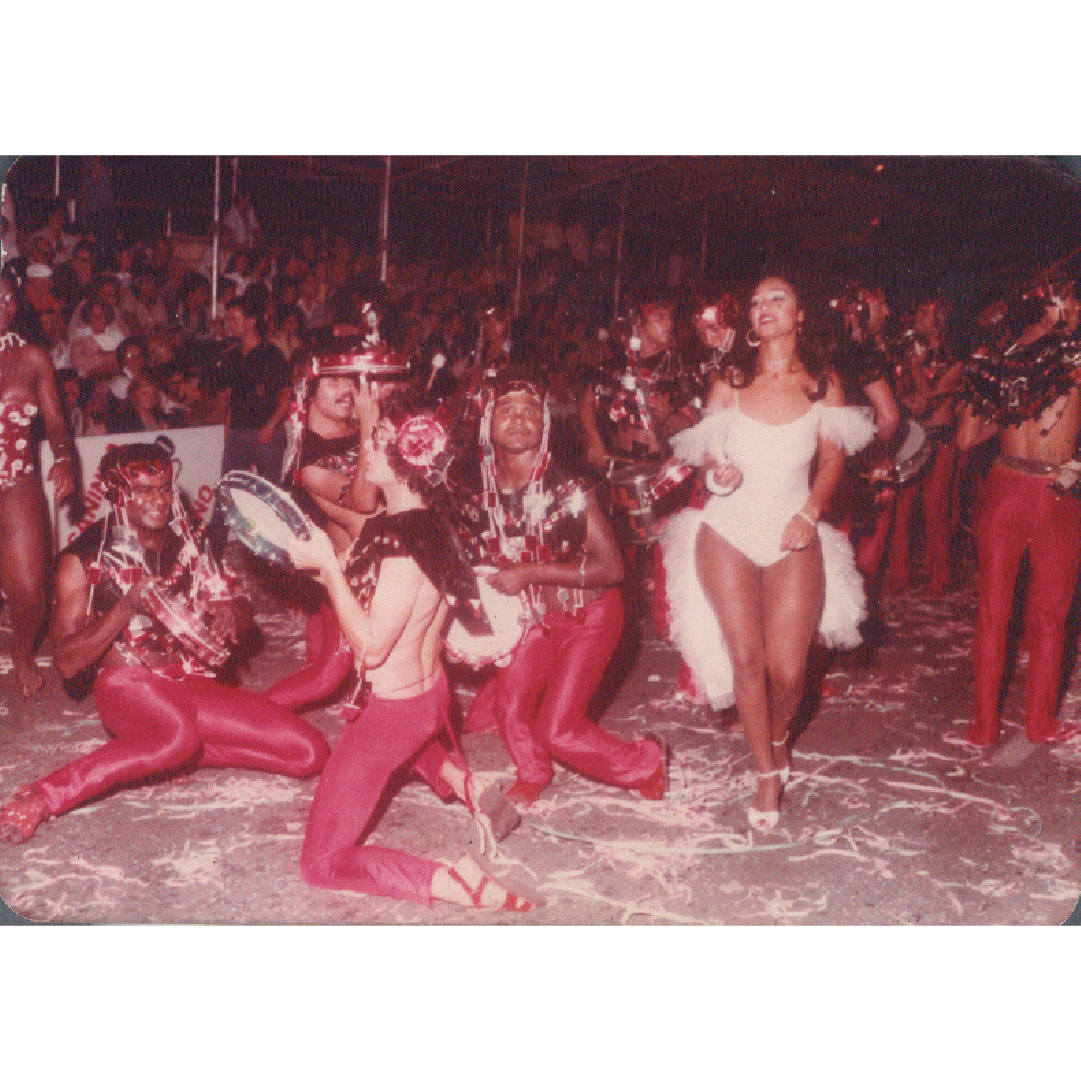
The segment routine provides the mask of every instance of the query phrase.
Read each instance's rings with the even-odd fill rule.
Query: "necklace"
[[[759,364],[757,375],[767,375],[774,379],[778,379],[783,375],[789,375],[798,373],[802,368],[802,364],[797,361],[790,361],[783,367],[770,368]]]

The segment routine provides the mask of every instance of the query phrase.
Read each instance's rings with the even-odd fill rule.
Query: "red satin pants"
[[[310,811],[301,856],[301,872],[306,883],[317,887],[349,890],[430,904],[432,879],[441,864],[394,849],[361,843],[375,825],[383,797],[393,775],[404,767],[419,775],[445,800],[453,791],[438,775],[448,756],[464,769],[466,764],[459,754],[448,752],[436,738],[447,722],[450,689],[442,671],[435,685],[420,695],[405,699],[390,699],[371,696],[358,718],[347,725],[321,775]]]
[[[1006,639],[1019,565],[1027,548],[1032,573],[1027,587],[1025,636],[1028,655],[1025,726],[1028,737],[1036,742],[1054,735],[1063,655],[1066,617],[1070,608],[1081,559],[1081,501],[1071,496],[1057,494],[1051,487],[1052,477],[1031,476],[995,465],[988,476],[978,525],[978,608],[973,654],[975,685],[975,720],[965,734],[973,744],[992,744],[998,734],[1000,692],[1006,656]]]
[[[582,619],[549,612],[542,625],[532,628],[520,643],[510,664],[496,675],[495,703],[502,738],[522,781],[545,784],[554,776],[553,758],[590,778],[621,787],[636,787],[647,781],[659,769],[661,750],[653,740],[625,741],[605,732],[585,715],[590,700],[599,686],[623,628],[623,603],[618,589],[610,588],[586,608]]]
[[[101,670],[94,684],[94,694],[103,725],[114,739],[35,783],[54,817],[120,785],[129,784],[181,768],[236,767],[280,773],[299,778],[318,774],[330,752],[323,734],[290,712],[252,691],[227,686],[214,679],[191,675],[175,681],[140,666]]]
[[[895,522],[891,541],[887,581],[888,587],[898,592],[910,584],[910,547],[913,518],[917,501],[921,507],[925,538],[924,560],[930,574],[929,589],[939,594],[948,590],[952,577],[952,545],[959,523],[959,506],[957,496],[957,469],[958,451],[952,440],[948,438],[937,446],[930,468],[922,480],[902,488],[898,493]]]

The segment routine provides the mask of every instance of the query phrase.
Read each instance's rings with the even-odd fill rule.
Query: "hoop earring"
[[[748,330],[745,336],[745,340],[748,346],[753,349],[759,347],[761,343],[760,339],[756,337],[752,338],[753,332],[754,331]]]

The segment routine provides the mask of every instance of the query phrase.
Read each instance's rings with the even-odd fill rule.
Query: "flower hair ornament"
[[[454,457],[447,429],[439,419],[430,413],[421,413],[406,417],[400,424],[388,417],[381,419],[375,430],[375,436],[379,443],[384,444],[391,455],[400,459],[408,469],[434,487],[445,484],[447,471]]]

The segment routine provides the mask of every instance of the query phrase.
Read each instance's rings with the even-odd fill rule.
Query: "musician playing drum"
[[[1056,720],[1067,621],[1081,560],[1081,500],[1076,496],[1079,464],[1073,460],[1081,427],[1081,335],[1081,311],[1074,282],[1063,282],[1045,292],[1043,311],[1002,355],[993,350],[979,351],[965,370],[962,393],[964,400],[956,441],[963,452],[998,433],[1001,453],[984,484],[977,531],[977,616],[973,653],[975,717],[965,734],[974,745],[993,745],[999,733],[999,705],[1017,574],[1026,549],[1029,557],[1025,634],[1029,657],[1025,706],[1025,732],[1031,741],[1054,741],[1074,732]]]
[[[653,622],[665,634],[669,618],[663,563],[654,541],[663,517],[680,509],[691,496],[693,472],[671,459],[670,437],[698,421],[705,395],[700,368],[674,348],[674,305],[661,293],[653,293],[639,308],[630,328],[624,326],[620,352],[607,367],[595,372],[579,403],[579,417],[585,434],[587,458],[593,468],[610,470],[620,462],[626,463],[611,485],[611,517],[627,569],[627,600],[634,608],[632,622],[644,611],[648,552],[653,549]]]
[[[930,466],[922,477],[899,493],[885,584],[887,592],[900,593],[909,587],[912,522],[917,502],[921,508],[925,536],[924,561],[930,578],[928,588],[934,596],[949,591],[953,575],[953,541],[959,525],[958,480],[958,448],[953,442],[956,420],[957,396],[962,376],[962,362],[954,352],[948,333],[946,305],[938,298],[930,298],[917,307],[911,336],[906,341],[904,372],[910,377],[909,390],[902,401],[920,422],[933,449]]]
[[[323,735],[284,708],[251,691],[229,687],[218,680],[212,666],[251,621],[250,607],[225,575],[201,528],[192,525],[173,485],[172,445],[163,436],[157,443],[113,446],[104,455],[99,471],[113,511],[83,532],[59,557],[56,576],[55,658],[62,678],[96,673],[93,688],[102,723],[112,740],[16,792],[0,809],[0,839],[18,844],[29,839],[40,824],[113,790],[167,772],[209,766],[259,769],[301,778],[319,773],[329,753]]]
[[[481,481],[464,509],[472,528],[477,562],[496,563],[499,571],[488,580],[498,591],[526,597],[535,620],[509,662],[477,696],[466,727],[475,730],[490,725],[494,715],[518,776],[507,797],[519,807],[529,807],[552,781],[555,760],[594,779],[637,791],[649,799],[663,799],[667,781],[666,751],[655,737],[626,742],[606,733],[585,714],[621,635],[624,605],[616,585],[624,572],[614,536],[592,493],[581,482],[567,479],[551,464],[548,449],[550,420],[544,391],[535,378],[520,370],[504,369],[486,390],[486,409],[481,424]]]
[[[863,454],[869,473],[893,477],[900,412],[890,380],[891,357],[885,329],[890,311],[883,288],[874,286],[852,285],[829,305],[831,310],[841,318],[834,367],[841,381],[845,400],[853,404],[869,406],[873,411],[876,428],[875,441]],[[871,606],[876,603],[876,587],[895,512],[896,488],[870,486],[855,475],[845,473],[827,517],[853,538],[858,566],[871,587]]]

